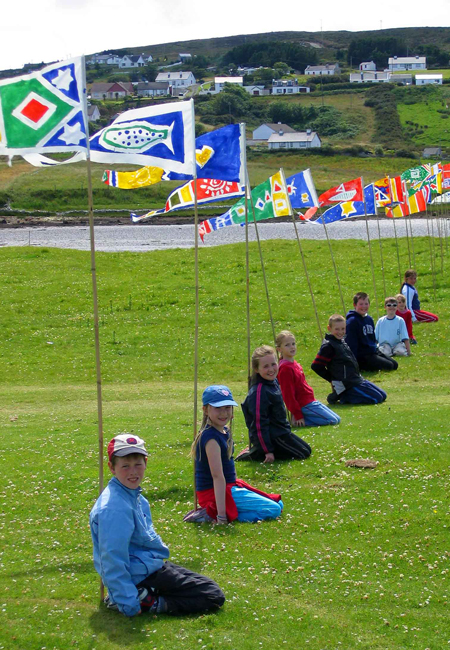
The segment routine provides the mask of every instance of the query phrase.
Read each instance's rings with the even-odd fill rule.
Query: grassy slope
[[[428,99],[424,97],[423,100],[415,104],[398,104],[398,110],[403,128],[404,126],[412,135],[413,142],[418,145],[427,146],[441,146],[447,148],[450,144],[450,125],[449,121],[450,113],[448,109],[450,102],[450,90],[447,85],[439,89],[439,94]],[[408,121],[416,124],[423,128],[423,133],[414,135],[414,131],[411,130],[411,124],[407,124]]]
[[[313,446],[313,456],[306,462],[238,466],[239,475],[265,489],[282,491],[286,512],[278,522],[215,529],[180,524],[191,502],[191,471],[187,455],[192,434],[193,252],[184,250],[143,254],[98,254],[98,268],[105,438],[129,429],[147,438],[151,452],[144,488],[152,504],[155,525],[171,549],[173,560],[215,577],[227,594],[226,608],[217,615],[177,619],[140,617],[131,621],[98,608],[98,581],[92,566],[87,514],[96,496],[96,416],[89,255],[81,252],[26,248],[0,250],[0,270],[6,299],[0,307],[3,327],[1,400],[0,405],[3,516],[0,522],[2,553],[0,648],[115,650],[131,644],[137,649],[244,649],[285,647],[439,650],[448,644],[448,437],[445,432],[450,414],[448,381],[449,297],[447,260],[437,282],[437,300],[433,299],[427,240],[414,241],[422,306],[440,313],[440,323],[415,327],[419,343],[411,359],[401,359],[398,373],[372,376],[388,393],[388,402],[378,407],[337,407],[343,422],[334,429],[305,430],[302,435]],[[238,402],[245,396],[244,251],[242,245],[200,250],[200,344],[199,389],[213,381],[230,383]],[[262,242],[276,327],[290,327],[297,334],[300,359],[319,399],[324,400],[328,387],[308,369],[320,343],[309,296],[295,242]],[[331,311],[341,311],[325,242],[304,242],[304,250],[322,324]],[[372,290],[366,243],[346,241],[332,244],[346,300],[357,289]],[[251,245],[252,347],[271,338],[256,247]],[[392,241],[384,241],[388,293],[397,290],[396,255]],[[376,471],[345,469],[343,459],[371,456],[380,462]],[[245,430],[241,413],[236,410],[235,435],[238,449],[245,443]],[[401,240],[401,265],[409,266],[405,242]],[[379,267],[379,248],[374,246],[375,267]],[[378,272],[377,285],[379,297],[383,286]]]

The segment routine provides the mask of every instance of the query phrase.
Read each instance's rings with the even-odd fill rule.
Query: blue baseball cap
[[[223,385],[213,385],[206,388],[203,393],[202,398],[203,406],[207,405],[211,405],[215,407],[228,406],[239,406],[233,399],[232,393],[228,387]]]

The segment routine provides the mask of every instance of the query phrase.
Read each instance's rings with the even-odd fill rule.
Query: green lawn
[[[171,549],[172,560],[217,579],[228,599],[219,614],[178,618],[141,616],[130,620],[99,606],[99,582],[92,565],[88,515],[97,494],[97,421],[89,254],[81,252],[30,248],[0,249],[2,341],[0,408],[2,480],[0,649],[115,650],[126,647],[149,650],[308,648],[315,650],[340,648],[440,650],[448,645],[449,512],[448,507],[450,390],[448,381],[449,299],[447,247],[443,242],[443,274],[437,276],[434,300],[428,240],[415,239],[415,253],[423,308],[439,313],[439,323],[414,327],[419,343],[411,358],[401,359],[398,373],[369,376],[389,393],[385,404],[375,407],[336,407],[343,420],[336,428],[306,429],[301,433],[314,450],[307,462],[279,462],[271,466],[239,464],[239,476],[262,488],[281,492],[286,509],[278,522],[215,528],[182,524],[182,516],[192,505],[192,470],[188,455],[192,435],[193,251],[179,250],[138,254],[97,254],[105,442],[121,431],[133,431],[146,439],[150,450],[149,467],[143,487],[151,503],[155,526]],[[244,247],[234,245],[216,249],[200,249],[199,391],[211,382],[229,383],[238,403],[246,396],[246,375]],[[320,343],[309,294],[295,242],[271,241],[262,243],[276,328],[290,328],[297,334],[300,360],[319,400],[324,400],[329,387],[308,369]],[[341,310],[326,243],[304,241],[304,251],[322,326],[330,313]],[[372,290],[367,244],[360,241],[332,242],[346,303],[355,290]],[[272,340],[256,247],[251,245],[251,315],[252,347]],[[383,240],[388,293],[396,292],[399,284],[394,242]],[[345,468],[345,459],[371,457],[380,463],[374,471]],[[234,434],[238,450],[245,444],[246,432],[240,409],[236,409]],[[400,239],[401,268],[409,266],[406,243]],[[372,243],[376,269],[380,264],[378,242]],[[382,278],[377,271],[377,295],[382,300]]]

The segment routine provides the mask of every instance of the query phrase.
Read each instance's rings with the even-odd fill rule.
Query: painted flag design
[[[244,189],[239,183],[212,179],[197,179],[196,183],[197,189],[197,203],[200,204],[210,203],[215,201],[233,198],[244,195]],[[173,191],[169,196],[167,200],[164,208],[152,211],[141,216],[131,213],[132,222],[136,222],[162,214],[194,206],[195,198],[194,193],[195,189],[193,180]]]
[[[448,164],[442,166],[442,188],[444,191],[450,189],[450,164]]]
[[[356,201],[344,202],[332,207],[327,210],[312,223],[327,224],[344,219],[359,216],[372,215],[376,214],[375,195],[374,184],[370,184],[364,187],[364,196],[366,207],[364,208],[364,201]]]
[[[427,188],[422,188],[417,190],[413,189],[408,190],[408,201],[409,213],[413,214],[426,211],[427,205],[428,195],[429,193]]]
[[[81,57],[53,64],[30,74],[0,81],[0,155],[17,155],[75,151],[85,151],[87,143],[86,134],[86,119],[84,105],[85,90],[83,73],[84,59]]]
[[[316,207],[320,204],[319,203],[316,191],[310,170],[309,169],[291,176],[286,179],[286,183],[292,208],[297,209]]]
[[[95,162],[142,165],[153,167],[160,167],[167,171],[192,175],[195,163],[194,144],[194,114],[192,100],[185,102],[175,102],[129,110],[119,115],[112,124],[103,129],[90,138],[91,159]]]
[[[337,203],[349,201],[363,201],[363,194],[362,179],[358,178],[341,184],[325,192],[318,197],[319,205],[325,205],[331,203]]]
[[[388,177],[384,177],[374,182],[375,197],[376,201],[377,207],[384,207],[390,204],[391,200],[390,198],[389,179]]]
[[[405,171],[401,175],[401,180],[404,181],[409,182],[414,185],[421,182],[428,178],[432,175],[431,168],[431,164],[424,164],[417,167],[411,168]]]
[[[403,182],[401,176],[397,176],[390,179],[390,190],[391,200],[392,204],[397,203],[404,203],[406,198],[404,192],[404,187]]]

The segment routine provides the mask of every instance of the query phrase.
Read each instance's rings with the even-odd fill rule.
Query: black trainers
[[[158,598],[148,591],[144,586],[138,589],[138,591],[141,609],[144,612],[156,613],[158,606]]]
[[[339,401],[339,397],[337,393],[334,391],[327,396],[327,400],[328,404],[335,404]]]

